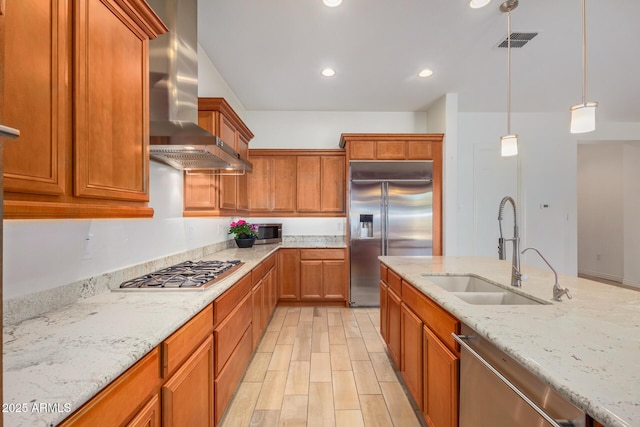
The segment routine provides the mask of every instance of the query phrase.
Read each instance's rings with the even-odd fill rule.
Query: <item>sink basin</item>
[[[423,274],[422,276],[457,297],[470,304],[479,305],[537,305],[546,303],[516,293],[497,285],[478,277],[468,275],[446,276],[438,276]]]

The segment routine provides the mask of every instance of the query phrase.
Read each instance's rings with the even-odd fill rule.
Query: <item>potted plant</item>
[[[249,223],[242,219],[240,219],[237,221],[231,222],[230,227],[228,234],[233,234],[236,243],[239,248],[247,248],[252,247],[257,236],[257,226]]]

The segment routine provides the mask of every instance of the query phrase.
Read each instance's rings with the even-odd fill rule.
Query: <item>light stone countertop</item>
[[[3,414],[5,427],[56,425],[87,401],[240,279],[261,261],[278,249],[281,245],[269,244],[246,249],[228,249],[208,255],[203,259],[240,259],[245,263],[240,269],[204,291],[164,291],[104,292],[31,319],[3,327],[4,377],[4,403],[9,410]],[[40,412],[41,404],[50,404]],[[16,412],[22,408],[27,412]]]
[[[552,272],[523,265],[521,271],[529,276],[520,289],[509,287],[511,262],[485,257],[380,257],[381,261],[470,327],[496,345],[554,388],[563,396],[606,426],[619,427],[640,427],[640,292],[569,276],[559,275],[559,282],[562,287],[568,287],[573,298],[562,302],[551,302],[554,277]],[[424,273],[440,275],[473,274],[482,277],[516,291],[550,303],[546,305],[525,305],[495,306],[471,305],[452,295],[424,277]]]

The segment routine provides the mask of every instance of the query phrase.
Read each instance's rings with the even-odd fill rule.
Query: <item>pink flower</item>
[[[236,225],[236,222],[231,222],[230,226],[233,227],[237,226]]]
[[[239,225],[239,226],[244,224],[247,222],[244,220],[240,219],[239,221],[238,219],[237,225]]]

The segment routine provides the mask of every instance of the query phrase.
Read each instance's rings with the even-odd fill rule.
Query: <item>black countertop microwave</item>
[[[267,224],[257,224],[258,228],[258,235],[256,240],[253,244],[260,244],[277,243],[282,242],[282,223],[269,223]]]

